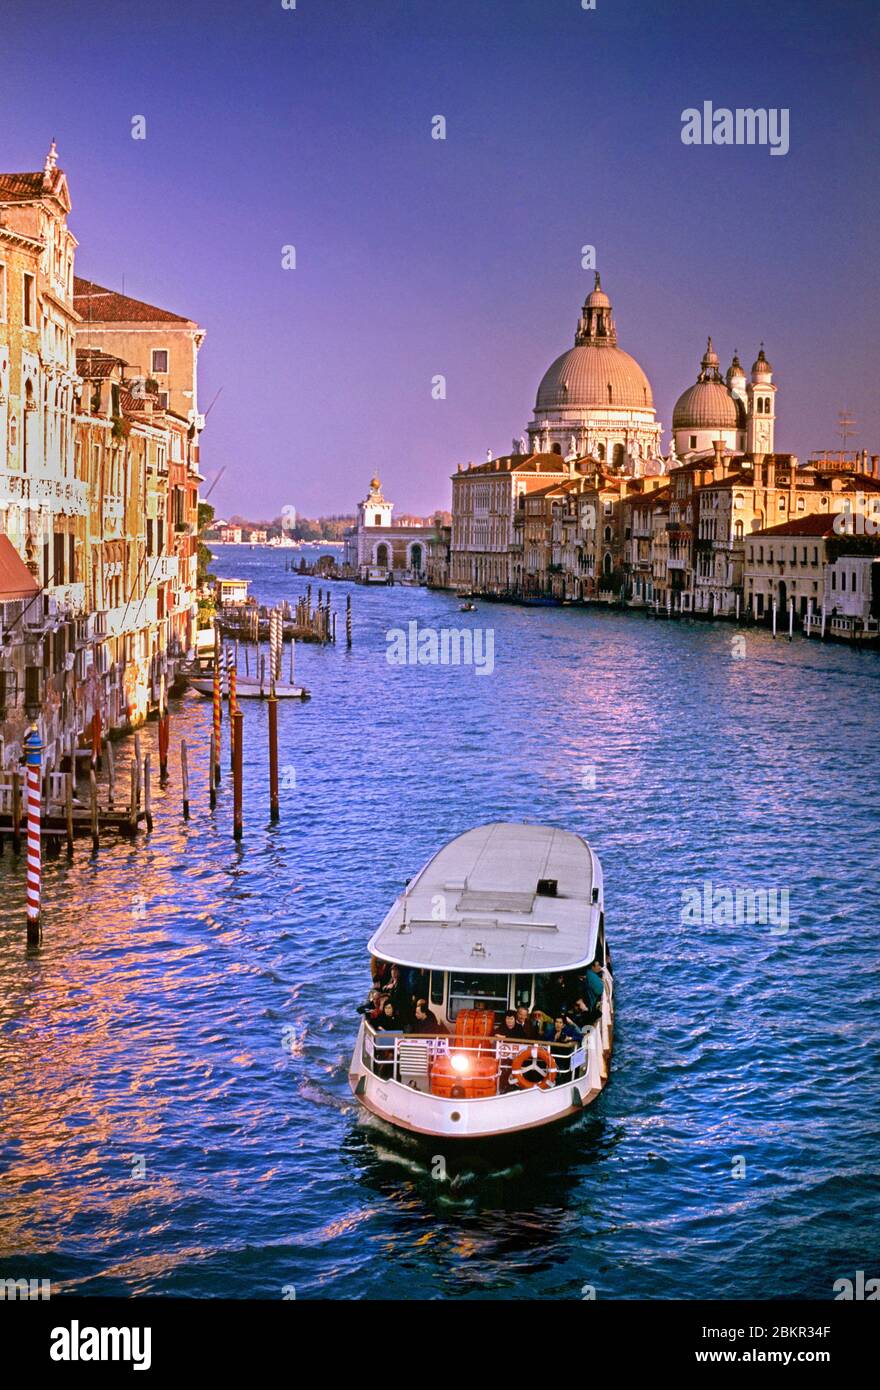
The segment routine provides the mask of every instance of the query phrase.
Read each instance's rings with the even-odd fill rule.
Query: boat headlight
[[[455,1072],[461,1075],[466,1074],[470,1068],[470,1060],[464,1055],[454,1053],[450,1055],[450,1062],[452,1067]]]

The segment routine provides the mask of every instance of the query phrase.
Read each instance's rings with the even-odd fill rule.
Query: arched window
[[[612,462],[615,467],[621,467],[625,459],[625,450],[623,444],[618,443],[613,446],[612,458]]]
[[[423,563],[423,554],[421,545],[415,544],[411,546],[410,559],[410,564],[412,569],[418,572],[422,571]]]
[[[607,543],[611,541],[612,537],[612,529],[609,525],[604,528],[604,538]]]
[[[599,461],[604,461],[606,456],[605,445],[603,444],[598,444],[596,450],[596,455]]]
[[[756,405],[757,413],[763,413],[764,405],[763,398],[758,397],[756,401]]]
[[[603,562],[603,571],[606,576],[611,576],[613,564],[611,553],[606,552]]]
[[[374,517],[374,525],[378,526],[382,524],[381,517],[378,513]]]
[[[743,521],[739,519],[735,521],[734,528],[734,536],[736,540],[742,540],[744,533]]]
[[[613,395],[612,390],[612,384],[609,382],[607,385],[608,398],[608,402],[611,403]]]
[[[377,546],[376,553],[376,563],[378,567],[387,569],[389,564],[389,556],[388,547],[385,543],[381,543]]]
[[[551,452],[557,455],[561,455],[561,445],[558,443],[553,443]]]

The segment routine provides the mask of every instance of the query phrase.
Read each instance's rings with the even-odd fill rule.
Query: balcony
[[[179,571],[179,560],[177,556],[164,555],[154,558],[149,562],[151,566],[149,583],[160,583],[178,577]]]
[[[35,510],[43,509],[60,514],[86,516],[88,508],[88,488],[86,483],[76,479],[60,479],[34,474],[0,469],[0,510],[13,505]]]
[[[85,583],[72,583],[64,585],[52,585],[48,592],[54,599],[58,609],[64,611],[70,616],[79,616],[85,608]]]
[[[105,496],[103,500],[102,517],[104,528],[109,531],[120,531],[124,516],[124,499],[120,496]]]

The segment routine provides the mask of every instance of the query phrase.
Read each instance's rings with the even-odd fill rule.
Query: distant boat
[[[476,604],[470,601],[459,604],[459,612],[470,612],[476,610]]]
[[[268,682],[261,683],[256,677],[237,677],[236,692],[237,699],[268,699],[271,694]],[[306,688],[277,681],[273,690],[277,699],[298,699],[303,700],[311,698],[310,693]],[[213,696],[213,677],[190,677],[189,685],[200,694],[209,697]]]

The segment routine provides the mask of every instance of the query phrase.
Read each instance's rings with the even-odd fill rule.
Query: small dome
[[[735,377],[745,378],[745,372],[739,360],[738,356],[735,351],[733,359],[727,373],[727,378],[728,382]]]
[[[374,476],[370,482],[370,486],[373,491],[378,491],[381,485],[378,477]]]
[[[732,396],[724,385],[716,381],[700,381],[688,388],[679,398],[674,408],[672,424],[673,430],[693,428],[704,429],[736,429],[744,426],[744,412],[742,403]]]
[[[763,347],[759,351],[758,357],[752,367],[752,374],[771,374],[773,369],[771,365],[766,358]]]
[[[642,368],[628,353],[616,347],[590,344],[583,344],[569,350],[554,361],[543,377],[538,390],[535,410],[538,417],[561,408],[587,408],[604,406],[653,409],[653,400],[650,384]]]

